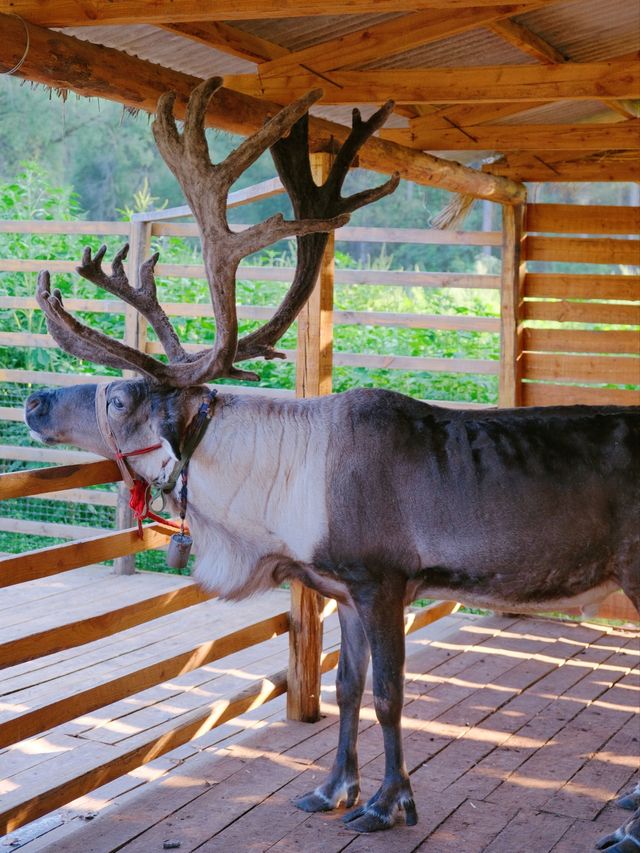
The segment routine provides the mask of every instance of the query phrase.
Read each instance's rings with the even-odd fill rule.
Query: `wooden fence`
[[[515,356],[518,361],[519,403],[523,405],[544,405],[578,403],[605,404],[640,404],[640,209],[636,207],[589,206],[550,204],[527,205],[522,238],[521,298],[516,305],[516,321],[519,327],[518,349]],[[558,270],[562,263],[596,264],[596,272],[569,273]]]

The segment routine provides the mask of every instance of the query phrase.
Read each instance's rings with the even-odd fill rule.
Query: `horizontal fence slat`
[[[101,506],[113,508],[117,506],[117,493],[103,490],[93,490],[80,488],[78,489],[70,489],[52,492],[42,493],[41,498],[47,501],[81,503],[94,506]]]
[[[640,354],[640,337],[637,331],[625,331],[621,330],[609,331],[546,329],[531,328],[527,327],[523,331],[523,350],[528,351],[551,352],[580,352],[628,354]]]
[[[570,238],[529,235],[525,238],[526,244],[524,251],[528,261],[549,261],[572,262],[600,264],[617,264],[640,265],[640,241],[628,239],[602,238]]]
[[[189,672],[287,632],[289,628],[289,613],[284,612],[211,641],[199,644],[188,650],[172,657],[147,665],[89,687],[79,688],[57,701],[19,713],[4,714],[6,719],[0,723],[0,748],[8,746],[16,741],[28,738],[43,730],[51,728],[142,691],[175,677]]]
[[[450,245],[501,246],[503,237],[499,231],[457,231],[433,229],[414,229],[347,226],[335,230],[335,240],[346,242],[411,243],[426,245]],[[178,223],[162,222],[153,224],[151,231],[153,236],[200,237],[196,223]],[[245,230],[248,226],[244,224],[231,224],[231,230],[235,232]]]
[[[538,382],[524,382],[522,386],[523,406],[572,405],[576,404],[599,405],[640,405],[640,390],[598,388],[594,387],[556,384],[549,384]]]
[[[206,601],[212,597],[194,582],[160,594],[110,611],[60,625],[0,644],[0,667],[13,666],[24,662],[105,638],[161,617]]]
[[[640,208],[628,206],[564,204],[528,204],[526,208],[525,230],[531,232],[574,233],[587,234],[616,234],[631,235],[640,233]]]
[[[4,407],[0,406],[0,420],[16,422],[24,422],[24,411],[22,408]]]
[[[343,366],[366,367],[372,369],[391,369],[415,371],[461,373],[469,373],[485,375],[497,375],[499,371],[499,362],[486,359],[435,358],[405,356],[375,355],[334,351],[334,366]]]
[[[123,301],[111,298],[105,299],[88,299],[70,298],[64,297],[64,304],[66,309],[73,312],[78,311],[101,313],[123,314],[127,306]],[[40,310],[34,297],[0,296],[0,309]],[[0,259],[0,272],[3,263]],[[45,265],[49,262],[41,262]]]
[[[340,285],[353,284],[409,287],[483,289],[499,289],[500,281],[498,276],[483,274],[467,274],[389,270],[337,269],[335,275],[335,282]],[[296,269],[292,267],[258,267],[240,266],[238,272],[238,280],[272,281],[290,283]],[[104,313],[123,313],[126,309],[125,303],[115,299],[81,299],[65,298],[65,306],[72,311],[88,311]],[[156,266],[156,277],[206,278],[204,266],[197,264],[160,264]],[[39,310],[35,297],[0,296],[0,308]],[[19,271],[28,272],[44,269],[55,272],[49,261],[15,261],[25,267]],[[65,262],[58,262],[69,266],[69,270],[57,271],[74,271],[75,265]],[[208,306],[211,314],[210,302],[201,303],[203,311]],[[169,304],[168,313],[180,313]],[[5,261],[0,260],[0,271],[4,270]]]
[[[45,447],[25,447],[9,445],[0,445],[0,459],[20,461],[53,463],[60,465],[78,465],[86,463],[101,462],[105,461],[102,457],[83,451],[63,450]]]
[[[395,369],[402,370],[486,374],[493,375],[499,372],[499,362],[487,359],[474,359],[402,356],[383,355],[334,351],[333,356],[333,366],[343,366],[366,367],[373,369]],[[146,345],[145,352],[152,354],[162,352],[161,344],[150,340]],[[285,356],[287,361],[295,362],[297,355],[296,351],[284,349],[280,350]],[[185,350],[189,352],[197,351],[199,347],[192,345],[184,345]]]
[[[88,221],[23,220],[22,220],[0,220],[0,233],[62,234],[111,235],[123,235],[128,236],[130,232],[130,226],[128,222]]]
[[[51,385],[59,387],[80,384],[91,384],[112,381],[120,377],[97,374],[57,373],[45,371],[38,371],[18,369],[0,369],[0,382],[12,382],[24,384]]]
[[[97,536],[110,531],[104,527],[87,526],[18,518],[8,518],[0,517],[0,531],[22,534],[29,536],[38,536],[72,540],[89,536]]]
[[[23,497],[58,491],[65,488],[75,488],[121,481],[122,476],[115,462],[110,460],[102,460],[97,462],[86,464],[67,465],[0,474],[0,500]]]
[[[155,523],[143,528],[143,537],[139,538],[137,528],[133,528],[113,533],[106,533],[81,540],[26,552],[19,555],[10,555],[0,559],[0,587],[7,586],[49,576],[91,564],[113,559],[166,545],[171,534],[166,526]]]
[[[548,302],[525,300],[523,306],[523,320],[541,320],[563,322],[593,323],[631,325],[640,325],[640,305],[631,305],[591,302],[576,302],[568,301]]]
[[[522,375],[524,379],[551,380],[616,384],[640,385],[640,358],[617,356],[562,355],[535,353],[524,353],[522,360]]]
[[[630,622],[638,622],[640,616],[634,605],[627,595],[620,590],[607,597],[601,604],[597,613],[597,618],[612,620],[622,620]]]
[[[526,273],[524,281],[524,297],[560,298],[575,299],[602,299],[632,301],[640,301],[640,276],[632,275],[604,275],[540,273]]]

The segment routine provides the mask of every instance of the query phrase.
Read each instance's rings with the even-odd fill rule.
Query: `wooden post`
[[[501,341],[499,387],[499,406],[504,407],[515,407],[521,404],[522,312],[526,263],[524,253],[525,241],[524,228],[525,204],[511,206],[503,204],[503,231],[501,287]]]
[[[139,266],[149,255],[151,235],[151,222],[145,221],[140,221],[133,219],[130,224],[130,230],[128,264],[128,276],[132,287],[139,287]],[[147,322],[132,306],[127,305],[125,311],[125,329],[124,342],[130,346],[140,349],[144,349],[147,333]],[[130,528],[134,523],[133,515],[129,505],[129,492],[125,485],[121,483],[118,487],[118,500],[116,510],[116,529],[120,530]],[[135,555],[131,554],[115,559],[114,564],[114,570],[116,574],[127,575],[135,574]],[[131,378],[136,375],[131,371],[124,371],[124,378]]]
[[[323,597],[294,580],[291,589],[287,714],[290,719],[307,722],[316,722],[320,715],[320,661],[322,649],[322,630],[321,613],[323,605]],[[333,290],[334,282],[334,237],[331,233],[323,258],[318,280],[309,301],[298,316],[298,342],[296,384],[297,397],[309,397],[332,393]],[[326,180],[332,161],[331,155],[324,153],[311,154],[312,173],[316,183],[321,184]]]

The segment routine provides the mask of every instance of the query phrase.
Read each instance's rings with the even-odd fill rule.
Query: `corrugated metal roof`
[[[535,60],[487,29],[479,28],[462,34],[425,45],[402,54],[378,59],[356,67],[361,70],[404,68],[402,69],[435,67],[467,67],[493,65],[536,64]]]
[[[235,21],[227,22],[232,26],[275,43],[292,51],[298,51],[322,42],[340,37],[364,28],[374,26],[407,14],[407,12],[389,14],[367,15],[321,16],[267,20]]]
[[[574,0],[570,2],[558,3],[524,15],[516,19],[556,47],[571,60],[584,62],[602,60],[634,51],[640,47],[640,2],[636,0]]]
[[[610,120],[621,119],[619,115],[610,111],[601,101],[563,101],[549,103],[503,119],[494,124],[570,124],[592,119],[596,116],[606,113],[610,113]]]
[[[251,73],[255,71],[254,64],[153,26],[145,25],[115,25],[109,26],[66,28],[61,31],[80,39],[115,48],[133,56],[201,78],[217,75]]]

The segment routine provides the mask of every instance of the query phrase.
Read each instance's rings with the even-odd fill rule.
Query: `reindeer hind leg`
[[[398,811],[404,811],[407,825],[417,824],[417,813],[408,774],[404,762],[402,745],[401,716],[403,707],[405,642],[404,637],[404,584],[381,580],[350,589],[370,644],[373,664],[373,689],[376,714],[382,730],[385,755],[385,773],[381,786],[369,801],[343,818],[348,829],[358,832],[372,832],[389,828],[393,825]]]

